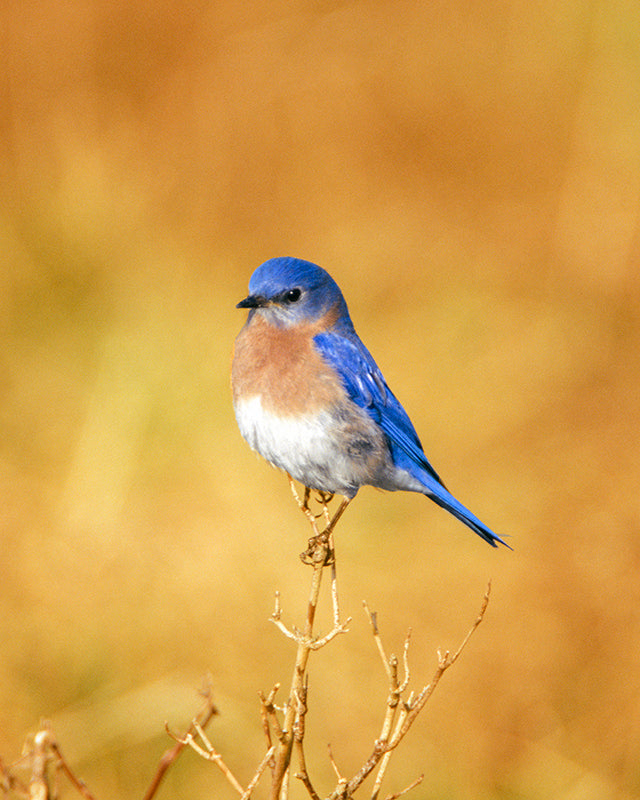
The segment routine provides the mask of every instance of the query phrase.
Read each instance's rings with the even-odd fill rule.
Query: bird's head
[[[313,263],[290,257],[278,257],[265,262],[254,271],[249,283],[249,296],[238,303],[237,308],[250,308],[250,315],[259,314],[268,322],[279,327],[291,327],[301,324],[307,324],[317,322],[330,310],[335,310],[336,319],[350,325],[347,307],[340,289],[328,272]]]

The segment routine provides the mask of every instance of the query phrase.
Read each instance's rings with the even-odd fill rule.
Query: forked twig
[[[242,800],[248,800],[267,768],[271,770],[270,800],[287,800],[292,753],[296,752],[298,767],[295,777],[301,781],[311,800],[320,800],[308,774],[304,746],[308,694],[307,665],[310,653],[325,646],[340,634],[347,632],[351,617],[341,623],[339,610],[333,530],[350,501],[345,498],[331,518],[327,507],[332,497],[320,492],[321,513],[315,516],[309,508],[311,493],[307,487],[301,500],[290,478],[291,489],[314,534],[302,559],[313,568],[304,628],[287,627],[282,620],[281,596],[276,592],[275,607],[270,619],[286,637],[296,643],[296,656],[289,694],[282,706],[276,706],[275,697],[280,685],[276,684],[267,696],[260,692],[260,712],[266,744],[265,753],[245,789],[213,746],[205,731],[207,724],[218,712],[213,702],[210,687],[205,690],[205,705],[183,735],[177,735],[165,728],[176,744],[164,753],[143,800],[153,800],[166,773],[186,746],[216,765]],[[327,800],[349,800],[373,771],[377,769],[370,800],[379,800],[381,786],[392,755],[435,690],[445,671],[456,662],[484,617],[488,605],[491,587],[489,582],[478,616],[454,654],[438,651],[438,663],[431,681],[416,695],[411,691],[405,699],[410,680],[409,651],[411,630],[405,638],[401,660],[394,655],[387,656],[378,628],[377,615],[364,604],[371,626],[374,640],[388,680],[388,694],[381,729],[370,756],[350,780],[342,774],[329,747],[329,760],[338,781]],[[85,800],[95,800],[84,783],[76,777],[63,756],[50,728],[45,723],[33,737],[31,749],[23,759],[31,771],[29,784],[19,781],[0,760],[0,790],[19,793],[30,800],[47,800],[52,797],[51,772],[62,772]],[[323,569],[331,566],[331,600],[334,626],[323,636],[314,635],[314,627],[321,586]],[[421,776],[399,792],[387,795],[385,800],[397,800],[423,781]],[[324,530],[318,532],[318,521],[324,519]]]
[[[478,616],[456,651],[451,655],[448,651],[443,654],[438,651],[438,665],[431,681],[414,699],[413,692],[401,706],[393,733],[388,739],[383,734],[390,730],[389,723],[394,714],[390,713],[390,708],[399,702],[398,690],[402,685],[404,693],[408,685],[409,670],[407,653],[409,637],[405,640],[404,655],[405,678],[401,684],[397,685],[397,663],[394,667],[393,657],[387,660],[379,635],[376,618],[365,604],[372,626],[374,636],[386,667],[390,688],[382,736],[375,742],[372,754],[346,786],[337,786],[330,796],[330,800],[340,800],[351,797],[377,765],[381,765],[376,779],[372,800],[376,800],[391,753],[399,744],[434,691],[445,671],[455,663],[484,617],[488,605],[491,586],[489,582]],[[408,787],[402,793],[413,787]]]
[[[63,773],[79,794],[87,800],[95,799],[85,784],[73,771],[64,757],[48,722],[44,720],[35,734],[29,738],[26,753],[14,766],[31,769],[28,785],[16,777],[4,764],[0,763],[0,787],[7,792],[14,791],[31,800],[45,800],[57,796],[56,777],[58,772]]]
[[[338,793],[338,796],[342,797],[342,793],[345,791],[348,784],[348,780],[342,775],[333,756],[332,750],[330,744],[328,747],[328,754],[330,763],[337,778],[338,782],[334,791]]]
[[[175,734],[166,725],[165,728],[168,734],[180,745],[189,747],[206,760],[214,762],[234,789],[242,796],[245,794],[245,790],[233,774],[220,755],[215,749],[197,720],[194,719],[191,727],[187,733],[181,737]],[[201,746],[196,740],[196,735],[200,738],[203,744]]]
[[[317,518],[309,509],[310,490],[306,487],[303,501],[297,493],[293,481],[289,478],[290,487],[298,505],[310,523],[314,536],[310,539],[308,549],[301,555],[303,562],[313,567],[313,572],[304,630],[290,629],[283,623],[279,594],[276,594],[276,605],[271,620],[286,637],[296,642],[297,646],[296,658],[289,696],[284,712],[284,717],[278,737],[270,798],[274,800],[282,800],[288,791],[287,777],[294,741],[300,762],[298,775],[312,798],[316,795],[307,773],[302,744],[304,733],[304,715],[306,711],[306,665],[311,652],[325,646],[337,636],[347,631],[350,617],[343,624],[340,620],[333,538],[332,532],[350,501],[345,497],[332,518],[329,514],[328,505],[333,496],[319,492],[319,501],[322,505],[322,512],[325,522],[325,529],[318,534]],[[313,630],[324,566],[332,566],[331,591],[333,614],[333,628],[323,637],[314,637]]]
[[[276,694],[280,687],[280,683],[277,683],[266,698],[262,692],[259,693],[261,701],[261,716],[263,724],[263,728],[268,748],[272,746],[271,729],[272,727],[277,738],[281,737],[282,733],[276,711],[276,708],[274,703]]]
[[[249,800],[252,792],[266,768],[269,764],[275,751],[275,746],[272,746],[265,754],[256,771],[253,777],[247,786],[247,787],[240,800]]]
[[[58,761],[59,768],[82,797],[86,800],[94,800],[94,797],[84,782],[72,771],[62,753],[56,740],[52,738],[49,743],[52,751]]]
[[[195,732],[195,722],[203,729],[207,726],[211,719],[219,713],[213,702],[211,684],[208,680],[201,693],[205,699],[203,707],[196,717],[183,737],[178,737],[172,736],[176,742],[174,746],[165,751],[160,760],[155,774],[142,800],[152,800],[167,772],[182,752],[186,744],[181,738],[183,739],[191,733]]]
[[[295,699],[304,697],[305,689],[305,677],[307,662],[314,643],[313,638],[313,629],[319,596],[323,569],[333,556],[327,537],[321,534],[310,541],[307,553],[313,566],[311,586],[307,608],[307,618],[303,633],[294,635],[297,642],[296,658],[289,697],[285,709],[284,717],[275,756],[275,766],[273,772],[270,799],[280,800],[286,773],[289,767],[294,739],[294,725],[296,720],[298,704]],[[277,625],[280,619],[274,620]]]
[[[443,654],[438,651],[438,665],[430,684],[424,687],[408,711],[407,717],[401,728],[390,743],[390,749],[395,748],[412,725],[414,720],[435,690],[444,672],[456,662],[483,619],[488,605],[492,583],[489,581],[478,616],[457,650],[451,655],[448,650]]]
[[[394,654],[387,658],[379,632],[376,613],[371,611],[365,601],[364,607],[370,621],[375,642],[382,659],[389,683],[389,693],[387,703],[387,709],[380,736],[378,741],[387,742],[390,738],[393,725],[401,698],[407,687],[410,679],[410,672],[408,660],[408,653],[411,634],[411,630],[408,631],[403,648],[403,664],[404,676],[401,684],[398,678],[398,659]],[[372,793],[372,800],[377,800],[381,784],[391,757],[391,751],[387,750],[382,756],[376,776]],[[403,722],[406,715],[406,703],[400,710],[399,722]]]

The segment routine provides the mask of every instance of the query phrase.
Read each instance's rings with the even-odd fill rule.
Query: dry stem
[[[340,622],[333,531],[350,500],[344,499],[332,518],[327,510],[331,496],[320,493],[321,513],[315,516],[309,508],[310,490],[306,488],[302,500],[291,483],[292,492],[314,533],[301,560],[313,567],[304,626],[302,630],[287,627],[283,621],[280,595],[276,591],[274,611],[270,619],[286,637],[296,643],[295,663],[288,697],[281,709],[274,701],[280,684],[275,685],[266,697],[261,693],[261,720],[266,743],[265,753],[245,789],[230,770],[205,733],[205,726],[217,712],[209,688],[204,692],[206,704],[181,737],[168,731],[176,744],[165,752],[143,800],[153,799],[167,771],[187,745],[208,761],[213,761],[242,800],[249,800],[259,780],[269,767],[271,774],[270,800],[288,800],[291,753],[296,752],[298,767],[295,777],[300,780],[312,800],[321,800],[308,775],[304,746],[308,693],[307,664],[311,652],[319,649],[347,630],[350,619]],[[379,737],[375,741],[371,755],[350,779],[341,773],[329,748],[329,760],[338,781],[327,800],[349,800],[377,767],[370,800],[379,800],[381,787],[392,755],[435,690],[444,672],[456,662],[483,618],[487,607],[491,588],[489,584],[476,620],[455,652],[438,653],[438,664],[431,680],[416,696],[412,690],[405,698],[410,680],[409,656],[410,630],[405,638],[401,660],[394,655],[387,656],[378,628],[377,615],[364,604],[371,626],[374,640],[388,680],[388,694]],[[85,800],[95,800],[84,784],[75,776],[64,759],[49,727],[44,725],[33,737],[30,751],[24,759],[31,770],[29,785],[20,781],[0,761],[0,788],[7,792],[15,791],[29,800],[48,800],[55,794],[49,773],[62,772]],[[323,636],[313,635],[324,567],[331,566],[331,596],[333,627]],[[423,781],[421,776],[401,791],[388,795],[384,800],[396,800]],[[318,521],[321,517],[325,522],[323,531],[318,531]]]
[[[307,710],[308,688],[306,670],[310,653],[326,645],[339,634],[346,632],[349,621],[340,622],[335,561],[332,533],[349,500],[344,500],[331,518],[327,506],[330,498],[321,494],[322,512],[315,516],[309,508],[310,492],[306,489],[302,500],[291,483],[292,491],[314,534],[301,558],[313,568],[304,629],[288,628],[282,620],[283,613],[279,593],[276,591],[274,611],[270,619],[286,637],[296,643],[296,658],[288,697],[281,710],[274,704],[278,683],[266,697],[261,693],[261,719],[267,747],[265,755],[252,780],[244,791],[198,725],[193,727],[203,744],[198,744],[191,732],[182,740],[207,759],[215,762],[244,800],[248,798],[263,772],[270,766],[272,776],[269,800],[286,800],[288,796],[288,781],[292,752],[296,753],[299,768],[295,775],[303,784],[311,800],[321,800],[308,774],[304,749],[305,725]],[[394,655],[387,656],[378,628],[376,614],[365,605],[375,641],[388,681],[388,696],[380,733],[370,756],[350,779],[342,775],[329,749],[329,759],[337,778],[337,783],[327,800],[349,800],[369,775],[377,769],[370,800],[379,800],[381,787],[391,756],[436,688],[444,672],[455,663],[484,616],[489,599],[490,587],[489,583],[478,617],[454,654],[438,652],[438,664],[432,680],[416,695],[412,690],[405,699],[410,682],[409,649],[411,635],[409,631],[404,642],[401,661]],[[333,628],[322,637],[314,636],[314,626],[323,573],[325,566],[331,566],[331,598],[333,613]],[[423,781],[421,776],[401,791],[387,796],[386,800],[396,800]],[[322,517],[325,522],[324,531],[318,532],[318,520]]]
[[[143,800],[152,800],[156,793],[166,773],[176,760],[186,745],[185,738],[194,732],[196,724],[204,729],[212,718],[219,713],[213,702],[210,681],[207,682],[202,691],[205,701],[203,707],[192,723],[190,727],[183,737],[171,737],[176,740],[176,744],[165,752],[161,758],[158,767],[149,787],[144,796]]]
[[[30,777],[28,785],[16,778],[9,769],[0,764],[1,787],[7,791],[14,790],[29,800],[47,800],[57,796],[57,772],[64,774],[79,794],[87,800],[95,800],[82,780],[77,777],[63,756],[52,730],[48,722],[43,721],[39,729],[32,737],[26,753],[16,766],[22,766],[21,762],[30,768]]]
[[[333,557],[328,536],[321,534],[310,541],[308,553],[313,565],[313,572],[307,610],[306,624],[303,632],[290,632],[280,620],[281,611],[278,603],[272,619],[287,636],[296,640],[297,644],[296,658],[289,696],[285,709],[284,718],[276,747],[275,762],[270,796],[271,800],[279,800],[286,772],[289,766],[294,738],[294,726],[298,713],[300,699],[306,696],[305,678],[306,668],[310,652],[320,646],[313,638],[313,629],[324,567]],[[333,637],[345,629],[334,628]]]

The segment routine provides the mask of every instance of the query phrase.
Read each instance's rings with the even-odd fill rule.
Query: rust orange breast
[[[297,326],[293,328],[279,328],[267,323],[259,314],[254,314],[236,337],[232,369],[232,385],[234,401],[259,396],[264,409],[285,416],[313,413],[332,405],[346,397],[345,391],[338,377],[313,345],[313,336],[331,326],[326,317],[314,324]]]

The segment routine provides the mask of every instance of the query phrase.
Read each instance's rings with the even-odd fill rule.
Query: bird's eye
[[[289,290],[285,293],[284,298],[287,302],[292,302],[290,303],[296,302],[300,299],[301,295],[301,291],[298,287],[293,289]]]

